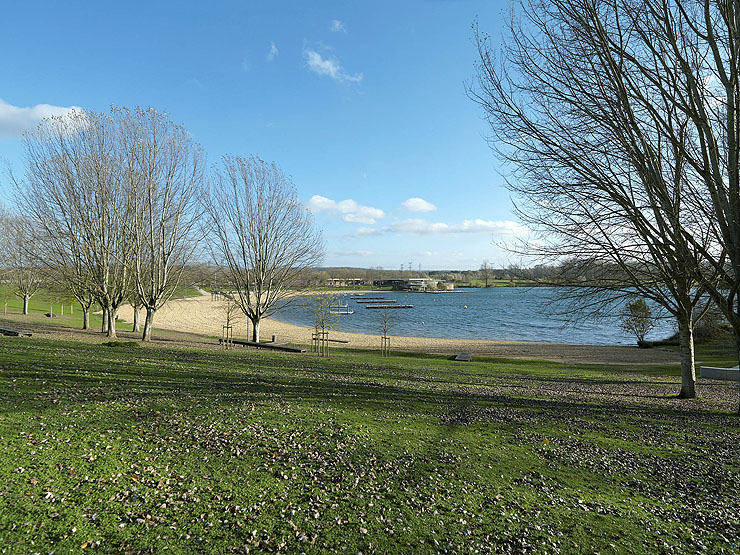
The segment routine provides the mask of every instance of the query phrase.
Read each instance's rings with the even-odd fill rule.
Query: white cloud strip
[[[456,224],[436,223],[421,219],[408,219],[395,222],[387,229],[394,232],[423,235],[430,234],[478,233],[486,233],[498,236],[519,236],[528,235],[529,229],[513,221],[487,221],[482,219],[466,220]]]
[[[435,205],[421,198],[417,197],[413,197],[408,199],[401,204],[402,207],[409,211],[416,212],[429,212],[434,211],[438,208]]]
[[[385,217],[384,211],[377,208],[361,205],[351,199],[342,200],[338,202],[319,195],[314,195],[308,201],[307,206],[312,213],[316,214],[322,212],[337,214],[341,214],[342,220],[346,222],[368,225],[375,224],[377,220]]]
[[[62,116],[70,113],[74,111],[81,111],[83,109],[75,106],[67,107],[62,107],[45,104],[41,104],[31,107],[20,107],[14,106],[0,99],[0,139],[8,138],[15,139],[21,138],[24,132],[34,129],[43,119],[54,116]]]
[[[363,78],[363,73],[349,74],[345,73],[340,63],[337,59],[324,58],[317,52],[310,49],[305,49],[304,55],[308,69],[320,76],[327,76],[338,82],[361,82]]]
[[[358,256],[363,257],[370,256],[376,253],[372,251],[366,250],[342,250],[338,251],[335,251],[330,254],[337,256]]]

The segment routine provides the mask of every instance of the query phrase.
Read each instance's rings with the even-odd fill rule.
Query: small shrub
[[[656,319],[647,303],[641,297],[629,302],[628,302],[622,310],[620,316],[620,327],[628,333],[634,334],[637,340],[638,346],[647,348],[652,346],[652,343],[646,342],[645,337],[656,325]]]
[[[139,348],[140,346],[138,342],[132,341],[110,341],[108,342],[104,342],[100,345],[108,347],[127,348]]]

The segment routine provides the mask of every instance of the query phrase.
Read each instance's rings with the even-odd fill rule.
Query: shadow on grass
[[[123,401],[136,398],[137,403],[156,402],[163,399],[184,404],[196,400],[221,406],[273,400],[329,403],[335,408],[430,417],[460,406],[498,407],[547,415],[560,419],[578,418],[619,419],[626,417],[673,418],[695,422],[714,421],[721,413],[718,406],[671,398],[671,389],[678,390],[678,384],[649,378],[620,380],[525,376],[497,374],[480,379],[479,374],[457,376],[458,365],[451,366],[445,361],[433,368],[424,369],[404,367],[402,362],[345,357],[339,360],[252,352],[158,348],[134,349],[128,347],[52,341],[17,340],[4,343],[5,357],[0,367],[5,377],[14,379],[12,391],[0,395],[3,400],[1,412],[20,410],[29,403],[42,405],[51,398],[57,404]],[[713,388],[723,392],[734,392],[733,383]]]

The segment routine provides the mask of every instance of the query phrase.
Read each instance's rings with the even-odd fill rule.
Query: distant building
[[[404,284],[405,284],[406,280],[402,279],[384,279],[380,280],[373,280],[373,286],[378,287],[384,287],[403,288]]]
[[[373,285],[377,287],[392,287],[395,289],[414,291],[450,291],[454,290],[454,283],[446,282],[429,278],[403,278],[401,279],[394,279],[374,280]]]
[[[343,287],[362,286],[367,285],[367,280],[363,278],[330,278],[326,280],[326,285],[334,287]]]

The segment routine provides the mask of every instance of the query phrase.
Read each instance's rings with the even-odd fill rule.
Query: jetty
[[[376,300],[357,300],[356,302],[359,304],[394,304],[398,302],[395,300],[378,299]]]
[[[337,305],[334,305],[329,308],[329,314],[336,314],[349,315],[354,314],[354,311],[349,308],[349,304],[347,303],[342,304],[340,301]]]

